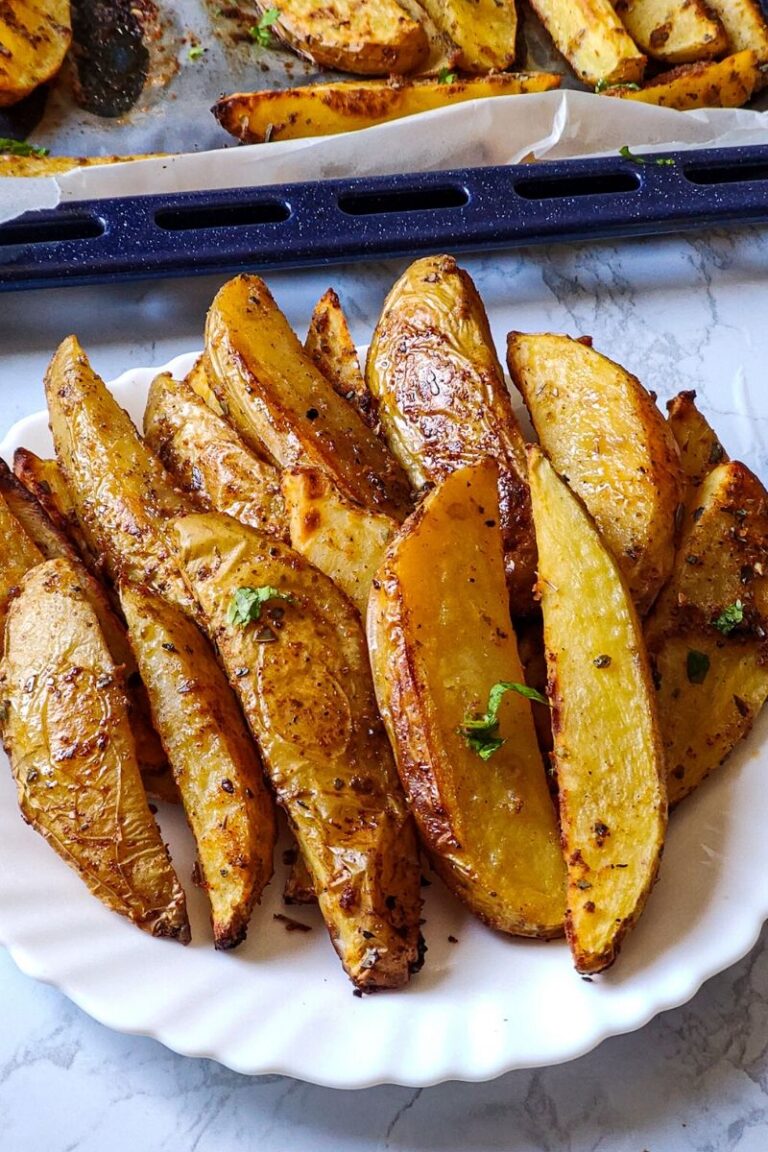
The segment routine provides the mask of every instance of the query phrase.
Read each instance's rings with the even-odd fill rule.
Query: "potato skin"
[[[466,716],[485,713],[491,688],[497,681],[523,682],[523,673],[509,616],[498,515],[498,473],[492,460],[451,472],[425,499],[394,540],[374,582],[368,613],[369,648],[379,707],[396,753],[398,769],[425,845],[442,879],[481,919],[498,930],[525,936],[552,937],[562,933],[565,904],[565,876],[556,823],[528,701],[513,691],[504,696],[500,713],[500,733],[506,742],[485,763],[458,731]]]
[[[209,646],[193,622],[179,610],[145,590],[123,584],[120,596],[137,662],[149,695],[153,718],[169,760],[196,843],[203,881],[211,903],[215,948],[232,949],[245,938],[251,912],[272,874],[276,830],[272,799],[266,787],[257,754],[232,691]]]
[[[41,552],[13,515],[4,496],[0,494],[0,640],[2,640],[8,613],[12,602],[19,592],[24,575],[44,559]]]
[[[35,4],[23,0],[8,0],[0,9],[0,107],[16,103],[57,73],[70,46],[72,35],[69,0],[36,0]]]
[[[726,57],[718,61],[704,61],[682,65],[647,82],[637,91],[619,87],[608,89],[603,93],[607,96],[643,102],[685,111],[704,107],[741,107],[765,84],[765,76],[761,68],[761,60],[756,51],[749,49]]]
[[[158,828],[149,809],[139,773],[120,673],[109,653],[76,572],[66,560],[54,559],[35,567],[26,577],[9,616],[0,676],[4,744],[12,765],[23,816],[43,836],[108,908],[126,916],[150,934],[190,941],[184,894],[176,878]]]
[[[377,713],[363,633],[356,610],[330,580],[281,542],[223,516],[204,513],[180,519],[175,525],[180,557],[206,617],[207,625],[261,752],[277,800],[284,808],[316,887],[320,908],[336,949],[350,978],[360,988],[397,987],[405,984],[419,960],[420,879],[413,824],[400,788],[386,736]],[[227,612],[236,588],[273,586],[293,598],[266,605],[260,622],[244,627],[227,622]]]
[[[30,450],[22,447],[15,450],[13,464],[13,472],[23,486],[37,501],[55,527],[68,539],[90,571],[98,578],[102,573],[99,558],[92,554],[79,521],[62,471],[56,459],[42,459]]]
[[[306,352],[333,387],[337,394],[352,404],[365,423],[375,431],[377,426],[375,407],[361,370],[357,352],[339,297],[333,289],[329,288],[315,305],[304,346]]]
[[[686,491],[686,500],[689,504],[696,499],[698,488],[709,473],[720,463],[728,461],[728,457],[717,435],[695,404],[696,393],[692,391],[683,391],[667,403],[668,424],[678,446]]]
[[[496,355],[485,310],[471,278],[450,255],[422,258],[410,266],[389,293],[369,348],[365,377],[376,403],[384,436],[416,488],[439,481],[455,470],[490,456],[499,468],[500,509],[507,575],[514,616],[533,610],[532,590],[535,578],[535,546],[526,473],[524,443]]]
[[[590,87],[594,87],[601,81],[611,84],[636,83],[642,80],[646,59],[633,42],[609,0],[532,0],[532,8],[559,50],[571,66],[580,80]]]

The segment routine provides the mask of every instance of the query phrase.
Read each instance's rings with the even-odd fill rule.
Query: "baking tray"
[[[305,267],[442,250],[492,249],[550,242],[636,236],[768,221],[768,144],[741,148],[690,150],[642,156],[642,163],[619,156],[426,173],[76,202],[24,215],[0,226],[0,291],[257,269]]]

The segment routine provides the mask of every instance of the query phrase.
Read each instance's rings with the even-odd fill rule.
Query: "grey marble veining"
[[[765,932],[750,956],[709,982],[687,1006],[664,1015],[633,1035],[610,1039],[595,1052],[564,1067],[514,1073],[485,1085],[448,1085],[418,1091],[389,1087],[351,1093],[333,1092],[277,1077],[247,1079],[206,1061],[184,1059],[145,1038],[116,1035],[89,1019],[56,990],[30,981],[0,949],[0,1152],[307,1152],[417,1152],[766,1152],[768,1146],[768,960]],[[664,399],[685,386],[705,397],[712,382],[725,372],[731,399],[718,410],[718,426],[726,445],[768,476],[768,429],[757,415],[740,436],[742,414],[768,375],[768,232],[745,231],[466,257],[462,260],[482,292],[499,342],[510,327],[592,334],[598,347],[633,370]],[[0,305],[0,434],[21,417],[42,407],[41,373],[56,342],[75,330],[107,379],[128,367],[159,363],[199,345],[203,316],[220,278],[3,296]],[[278,299],[302,331],[313,301],[330,282],[340,290],[358,340],[364,344],[399,264],[374,264],[268,277]]]

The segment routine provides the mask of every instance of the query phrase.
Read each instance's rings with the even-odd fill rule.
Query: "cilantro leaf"
[[[258,44],[263,47],[271,47],[273,40],[271,26],[276,23],[280,16],[280,11],[276,8],[270,8],[264,12],[259,20],[258,24],[252,26],[249,31],[251,38]]]
[[[189,48],[188,57],[190,61],[194,61],[202,57],[206,49],[201,44],[196,44]]]
[[[33,145],[25,141],[21,141],[10,138],[0,137],[0,154],[24,157],[44,157],[49,155],[49,149]]]
[[[636,155],[632,153],[626,144],[619,149],[619,153],[623,158],[641,166],[649,164],[660,166],[675,166],[675,158],[651,156],[645,157]]]
[[[696,650],[689,650],[687,654],[686,667],[687,676],[690,683],[697,684],[703,683],[708,673],[710,666],[710,660],[707,654],[701,652]]]
[[[729,635],[744,619],[744,608],[741,600],[736,600],[735,602],[727,606],[714,622],[714,627],[718,629],[723,635]]]
[[[262,607],[271,600],[281,599],[295,604],[295,598],[290,594],[268,585],[259,587],[241,587],[235,590],[226,615],[226,623],[246,627],[249,623],[256,622],[261,618]]]
[[[458,78],[457,73],[444,66],[438,74],[438,82],[441,84],[451,84],[456,82]]]
[[[506,741],[498,735],[499,722],[498,714],[502,698],[509,691],[513,691],[530,700],[545,704],[549,703],[542,694],[526,685],[515,682],[497,682],[490,690],[487,711],[481,716],[465,716],[462,724],[458,730],[465,740],[469,748],[486,762]]]

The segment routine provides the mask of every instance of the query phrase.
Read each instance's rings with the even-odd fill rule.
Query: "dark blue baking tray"
[[[635,236],[768,221],[768,145],[737,148],[672,152],[643,157],[645,163],[614,157],[295,184],[219,191],[142,196],[64,204],[53,210],[31,212],[0,227],[0,291],[252,269],[262,270],[412,255],[431,251],[505,248],[549,242]]]

